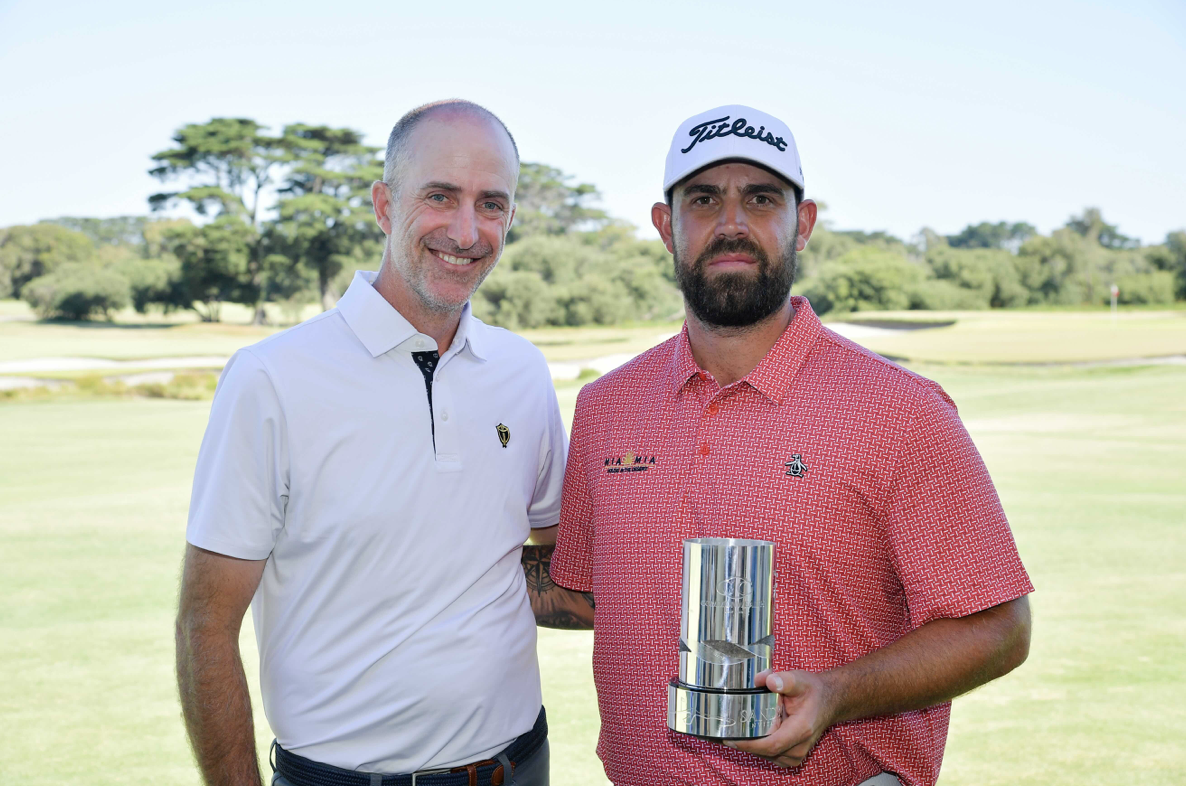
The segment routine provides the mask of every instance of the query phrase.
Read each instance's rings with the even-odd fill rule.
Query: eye
[[[772,204],[772,200],[768,196],[759,194],[755,196],[754,200],[756,204],[761,205],[765,205]]]
[[[482,208],[492,212],[501,211],[502,207],[499,203],[491,201],[486,202],[482,203]]]
[[[692,204],[699,205],[706,205],[710,203],[711,197],[706,195],[702,195],[693,199]]]
[[[434,193],[436,194],[432,194],[427,198],[431,201],[434,201],[438,203],[443,203],[447,201],[447,197],[443,194],[439,193]]]

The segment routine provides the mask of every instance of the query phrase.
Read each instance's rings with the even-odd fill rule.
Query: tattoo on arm
[[[559,586],[550,577],[550,563],[555,547],[551,545],[524,545],[522,560],[529,596],[538,626],[565,629],[592,629],[595,603],[592,593],[575,592]]]

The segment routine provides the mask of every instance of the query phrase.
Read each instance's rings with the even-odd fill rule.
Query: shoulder
[[[881,406],[895,405],[914,410],[938,406],[955,410],[956,404],[938,383],[899,365],[838,334],[824,326],[816,345],[805,361],[804,370],[826,382],[833,381],[858,402],[875,398]]]
[[[265,365],[271,367],[301,355],[317,354],[330,349],[337,349],[337,343],[352,336],[352,332],[339,312],[336,307],[279,332],[245,348]]]
[[[676,345],[680,338],[678,334],[584,386],[578,397],[578,408],[613,403],[628,398],[637,400],[640,394],[646,394],[671,381],[672,366]]]
[[[479,343],[479,352],[488,359],[529,371],[548,373],[547,362],[539,348],[525,338],[503,328],[489,325],[472,316],[470,327]]]

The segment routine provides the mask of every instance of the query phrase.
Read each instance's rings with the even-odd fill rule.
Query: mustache
[[[749,238],[733,238],[715,237],[697,257],[694,264],[697,269],[702,269],[714,258],[729,253],[744,253],[753,257],[764,270],[768,265],[769,259],[766,253],[759,245]]]

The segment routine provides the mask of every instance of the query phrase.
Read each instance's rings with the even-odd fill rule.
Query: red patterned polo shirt
[[[951,705],[834,725],[798,768],[784,769],[744,752],[672,732],[666,726],[667,684],[678,672],[682,539],[698,537],[756,538],[774,541],[777,574],[774,667],[826,671],[885,646],[933,619],[962,617],[1032,592],[990,477],[949,396],[936,384],[889,362],[822,326],[805,298],[794,297],[795,317],[773,348],[747,377],[723,388],[696,365],[684,332],[584,388],[577,400],[552,577],[562,586],[594,594],[597,600],[593,665],[601,718],[600,755],[610,781],[623,785],[809,784],[813,786],[850,786],[884,770],[912,786],[936,783],[946,738]]]

